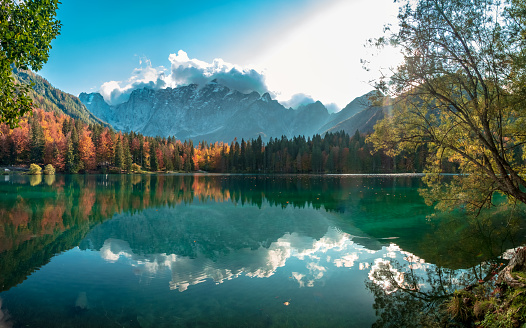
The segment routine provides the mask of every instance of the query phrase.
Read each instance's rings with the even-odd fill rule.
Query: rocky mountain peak
[[[267,93],[265,93],[261,96],[261,100],[265,102],[271,102],[272,100],[270,95],[267,91]]]
[[[134,90],[126,102],[116,105],[108,105],[99,93],[87,94],[83,93],[78,97],[93,114],[112,125],[116,130],[133,131],[146,135],[167,137],[172,136],[182,140],[186,139],[230,142],[235,138],[245,140],[262,136],[265,142],[271,137],[303,135],[308,136],[326,131],[368,107],[365,96],[358,98],[346,106],[347,109],[335,114],[329,114],[327,109],[320,101],[302,106],[296,110],[288,109],[272,98],[268,92],[261,95],[255,91],[245,94],[222,85],[216,79],[202,86],[195,84],[157,90],[146,88]],[[355,131],[346,131],[352,134]]]

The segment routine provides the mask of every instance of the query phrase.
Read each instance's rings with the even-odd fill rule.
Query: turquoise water
[[[416,288],[428,294],[431,301],[484,277],[489,266],[503,251],[524,243],[524,230],[519,220],[511,220],[523,214],[498,213],[475,220],[462,217],[460,213],[427,218],[434,210],[425,205],[417,192],[422,186],[419,177],[360,176],[134,175],[79,175],[48,177],[9,176],[0,178],[0,327],[339,327],[367,327],[411,319],[411,311],[423,306],[420,301],[407,298],[404,289]]]

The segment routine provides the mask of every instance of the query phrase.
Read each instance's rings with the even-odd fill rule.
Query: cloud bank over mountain
[[[109,81],[102,84],[99,91],[105,101],[112,105],[115,105],[127,101],[132,91],[136,89],[140,89],[145,87],[153,89],[161,89],[170,86],[170,76],[165,75],[166,69],[162,66],[156,68],[152,67],[150,60],[141,60],[140,63],[141,67],[134,69],[130,78],[126,81]]]
[[[290,100],[286,101],[281,101],[280,103],[284,106],[288,108],[290,107],[291,108],[296,109],[300,106],[305,105],[316,102],[315,101],[311,96],[302,93],[298,93],[293,95]]]
[[[197,84],[202,86],[214,80],[223,85],[235,90],[245,93],[255,91],[261,94],[268,92],[272,94],[265,83],[265,77],[263,73],[253,68],[245,68],[238,65],[232,64],[218,58],[209,63],[196,59],[189,58],[187,53],[180,49],[177,54],[170,54],[168,58],[171,64],[169,70],[162,66],[156,68],[152,66],[150,60],[140,60],[141,67],[134,70],[130,78],[126,81],[111,81],[104,83],[100,88],[100,92],[107,103],[115,105],[126,101],[133,90],[146,87],[152,89],[163,89],[169,87],[174,87],[192,84]]]

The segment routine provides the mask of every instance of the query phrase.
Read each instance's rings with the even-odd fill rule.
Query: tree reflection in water
[[[360,270],[371,269],[367,286],[374,296],[379,317],[376,326],[410,327],[437,324],[440,305],[453,291],[482,279],[491,262],[506,249],[518,246],[525,238],[520,232],[525,220],[513,220],[509,218],[524,217],[523,213],[505,211],[500,207],[487,216],[476,219],[458,219],[462,214],[454,213],[451,218],[441,217],[428,221],[424,219],[433,210],[424,204],[418,194],[419,178],[397,178],[326,176],[278,176],[164,175],[122,175],[70,176],[58,175],[52,179],[37,180],[14,175],[0,185],[0,291],[8,290],[23,281],[30,274],[50,261],[55,255],[80,245],[81,249],[111,250],[111,246],[123,246],[112,241],[119,236],[141,261],[163,253],[190,258],[203,257],[204,268],[235,249],[273,251],[272,246],[284,236],[306,236],[309,241],[321,241],[328,226],[349,236],[367,252],[377,253],[393,239],[399,247],[392,252],[400,254],[395,262],[384,256],[370,266],[359,262]],[[223,221],[211,216],[195,221],[190,214],[185,221],[182,215],[186,212],[205,213],[207,203],[223,203],[240,216],[245,216],[238,209],[269,212],[269,207],[291,211],[300,209],[317,210],[313,220],[298,216],[296,220],[271,217],[264,220],[238,220],[222,211]],[[177,221],[170,216],[155,220],[155,225],[149,225],[148,215],[173,210],[177,207]],[[198,221],[206,223],[212,233],[205,235]],[[250,234],[234,227],[251,226]],[[113,234],[109,237],[103,234],[106,228]],[[292,274],[293,278],[302,285],[303,280]],[[352,254],[343,260],[355,261]],[[148,228],[149,234],[142,234],[142,228]],[[159,238],[149,238],[158,233]],[[243,269],[247,264],[237,265]]]
[[[434,257],[428,260],[431,264],[412,254],[402,251],[405,256],[402,263],[394,259],[377,259],[370,271],[369,278],[365,283],[368,290],[374,295],[375,301],[373,305],[378,318],[373,327],[409,327],[464,326],[462,322],[458,322],[447,314],[446,303],[456,290],[478,288],[489,294],[495,287],[495,274],[505,261],[500,257],[506,249],[516,247],[525,225],[519,217],[524,217],[524,211],[514,208],[500,208],[475,218],[468,218],[464,222],[458,219],[441,220],[434,235],[435,243],[428,243],[428,248],[438,245],[443,245],[442,254],[455,254],[450,259]],[[460,259],[466,260],[462,263],[478,263],[469,268],[459,267]],[[422,252],[429,255],[433,253]]]
[[[271,175],[251,176],[205,175],[79,175],[21,176],[14,175],[0,183],[0,273],[0,291],[5,291],[25,280],[27,276],[49,261],[53,256],[78,245],[90,230],[119,213],[137,214],[152,208],[172,207],[183,204],[216,203],[226,202],[241,206],[250,205],[260,208],[264,206],[324,209],[329,212],[343,212],[342,196],[352,188],[360,188],[364,183],[361,178],[344,179],[315,176],[275,176]]]

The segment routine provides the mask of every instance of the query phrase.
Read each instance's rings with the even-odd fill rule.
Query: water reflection
[[[486,225],[458,220],[439,219],[428,222],[425,218],[432,210],[425,206],[418,195],[419,180],[412,178],[388,178],[324,176],[273,176],[131,175],[67,176],[45,176],[46,183],[35,183],[34,176],[14,176],[8,181],[0,183],[0,272],[0,284],[4,291],[20,282],[31,272],[45,263],[55,254],[79,245],[89,232],[89,243],[82,242],[83,248],[101,249],[108,238],[121,240],[129,244],[132,254],[170,254],[193,259],[204,256],[209,260],[214,261],[234,250],[248,249],[254,251],[276,247],[278,240],[287,240],[296,235],[311,239],[306,244],[322,241],[331,226],[353,236],[353,242],[372,250],[377,250],[393,241],[406,251],[417,254],[429,262],[452,268],[470,267],[520,243],[522,235],[517,235],[521,225],[505,219],[504,215],[491,217]],[[353,257],[342,258],[339,265],[351,264]],[[245,206],[245,212],[236,211],[236,206]],[[238,272],[243,266],[238,265],[233,272]],[[310,209],[322,209],[318,213]]]
[[[365,233],[361,227],[348,224],[362,221],[347,217],[347,211],[357,215],[357,207],[361,210],[360,217],[373,218],[367,202],[360,202],[355,207],[348,198],[341,202],[338,211],[326,213],[312,210],[311,205],[289,210],[274,206],[269,202],[259,203],[257,207],[249,206],[240,211],[229,205],[213,202],[203,206],[163,207],[145,210],[139,214],[131,215],[124,213],[92,229],[81,244],[81,248],[100,250],[102,257],[109,261],[117,261],[120,257],[127,259],[136,274],[155,274],[159,270],[169,270],[171,274],[170,289],[185,291],[190,286],[212,280],[217,284],[242,276],[257,278],[270,277],[289,260],[297,259],[306,263],[300,270],[291,272],[291,277],[302,287],[311,287],[320,282],[327,273],[338,267],[352,268],[359,262],[361,269],[369,269],[369,279],[380,284],[377,272],[387,271],[391,280],[383,280],[383,290],[388,294],[402,288],[405,274],[395,271],[390,260],[401,256],[408,264],[410,272],[425,272],[434,268],[450,270],[473,267],[488,259],[494,259],[508,248],[515,246],[521,227],[520,220],[510,220],[509,211],[493,212],[461,222],[446,214],[432,221],[422,221],[432,232],[411,239],[398,237],[378,238]],[[386,245],[377,249],[364,247],[364,239],[373,239]],[[411,245],[418,240],[417,255],[401,249],[400,244]],[[383,250],[383,257],[375,258],[373,263],[367,262],[362,255],[366,253],[366,258]],[[362,236],[351,235],[357,232]],[[340,224],[344,219],[347,224]],[[343,226],[348,232],[342,231]]]
[[[184,291],[190,286],[202,283],[209,279],[218,284],[242,276],[253,278],[267,278],[275,274],[277,269],[284,266],[288,260],[294,258],[305,262],[304,267],[297,267],[298,271],[293,271],[291,277],[296,280],[300,287],[313,287],[316,281],[320,281],[328,270],[327,266],[351,268],[358,259],[358,253],[366,251],[362,247],[355,245],[348,234],[343,233],[333,228],[329,228],[325,235],[318,240],[296,233],[287,233],[269,245],[256,248],[239,248],[217,255],[213,259],[203,254],[193,257],[162,253],[158,254],[145,254],[141,255],[133,251],[129,243],[123,240],[108,238],[100,249],[101,257],[110,262],[117,262],[120,258],[130,265],[136,275],[154,275],[163,270],[169,270],[171,274],[170,289]],[[326,255],[334,252],[337,256]]]
[[[499,258],[508,248],[524,244],[524,212],[512,207],[505,206],[485,213],[476,217],[466,217],[466,222],[460,225],[458,220],[446,217],[436,222],[436,240],[441,241],[435,245],[425,244],[421,250],[424,257],[433,251],[442,256],[431,257],[436,260],[432,266],[416,255],[404,251],[395,246],[399,256],[389,256],[393,259],[376,259],[365,285],[375,297],[374,306],[378,319],[372,327],[425,327],[461,325],[448,319],[443,301],[452,296],[454,291],[475,286],[484,281],[489,282],[489,286],[494,286],[496,274],[506,260]]]
[[[0,287],[6,290],[20,282],[30,273],[48,261],[53,255],[78,245],[91,228],[111,218],[117,213],[138,214],[149,208],[173,207],[180,204],[219,203],[225,202],[239,206],[250,205],[283,208],[313,208],[335,213],[364,212],[358,207],[365,206],[372,210],[372,203],[361,204],[361,200],[374,201],[387,197],[377,191],[387,188],[410,186],[416,181],[404,178],[393,185],[392,181],[362,177],[341,179],[337,177],[306,176],[302,177],[286,176],[201,176],[197,175],[175,176],[126,175],[70,176],[59,175],[47,180],[45,184],[35,180],[34,176],[12,176],[10,180],[0,183],[0,272]],[[303,225],[299,222],[295,226],[282,230],[276,228],[274,233],[264,238],[255,238],[267,245],[281,236],[279,231],[302,231]],[[195,247],[190,243],[174,245],[180,251],[164,252],[195,257]],[[235,247],[236,240],[244,241],[243,233],[239,233],[229,244],[212,246],[204,251],[211,255],[217,253],[217,247]],[[345,230],[346,226],[353,226],[352,222],[340,216],[335,224]],[[318,240],[326,230],[313,227],[309,235]],[[384,198],[385,204],[397,205],[392,201]],[[261,246],[256,243],[247,246],[254,248]],[[256,219],[251,224],[259,224]],[[371,245],[375,244],[376,240],[371,240]],[[35,257],[36,252],[42,255]]]
[[[29,177],[30,181],[30,185],[33,186],[39,185],[42,181],[42,175],[38,174],[39,175],[32,175]]]
[[[129,322],[142,326],[213,325],[209,318],[232,318],[256,326],[272,326],[289,319],[292,326],[350,325],[360,315],[359,326],[373,323],[371,304],[377,312],[377,325],[409,326],[412,313],[425,313],[453,290],[482,277],[487,262],[506,250],[524,242],[524,220],[510,220],[524,216],[523,212],[496,211],[476,219],[458,220],[458,212],[428,220],[431,211],[418,196],[419,180],[410,178],[331,176],[209,176],[197,175],[59,176],[35,184],[28,176],[14,176],[0,184],[0,282],[9,311],[26,325],[45,326],[37,316],[54,317],[57,310],[46,304],[58,304],[69,312],[60,315],[65,325],[76,326],[88,316],[94,320]],[[39,310],[32,319],[22,318],[24,310],[13,306],[18,302]],[[51,301],[33,296],[36,290],[50,297]],[[430,316],[423,316],[417,322],[424,323]],[[57,279],[56,285],[44,279]]]
[[[45,175],[44,177],[44,181],[48,186],[52,186],[55,181],[56,177],[53,173],[52,175]]]
[[[518,207],[503,205],[483,213],[475,218],[461,213],[443,214],[428,223],[434,228],[432,234],[427,234],[420,243],[419,252],[421,256],[438,265],[454,269],[467,268],[475,266],[481,262],[496,258],[507,250],[524,244],[525,240],[524,230],[526,226],[524,222],[526,215],[523,207]],[[434,242],[425,242],[430,239]]]

